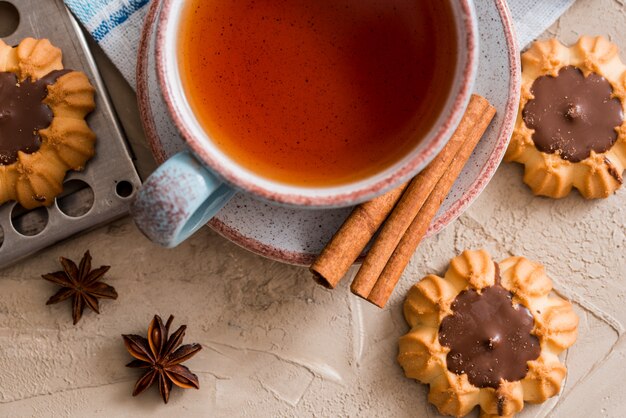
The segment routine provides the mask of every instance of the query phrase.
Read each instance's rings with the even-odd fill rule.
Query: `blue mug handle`
[[[188,238],[217,214],[236,193],[234,189],[224,183],[204,166],[188,151],[184,151],[172,157],[157,169],[146,181],[138,193],[131,206],[131,213],[138,228],[153,242],[169,248],[175,247]]]

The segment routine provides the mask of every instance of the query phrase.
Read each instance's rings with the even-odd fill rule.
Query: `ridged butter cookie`
[[[622,175],[626,164],[626,123],[624,119],[626,108],[626,67],[620,59],[617,46],[603,37],[582,36],[576,44],[569,48],[554,39],[535,42],[522,56],[522,86],[520,107],[513,136],[504,159],[525,164],[524,180],[537,195],[559,198],[566,197],[574,186],[586,198],[604,198],[614,193],[623,183]]]
[[[0,204],[13,200],[18,202],[26,209],[50,205],[62,191],[64,179],[68,170],[82,170],[87,162],[95,153],[95,135],[85,121],[85,117],[95,109],[94,90],[85,73],[63,69],[61,50],[53,46],[48,40],[27,38],[16,47],[11,47],[0,40]]]
[[[578,318],[567,300],[551,295],[552,283],[545,273],[543,266],[521,257],[512,257],[496,264],[485,250],[464,252],[452,260],[444,278],[433,275],[426,276],[409,291],[404,307],[404,316],[411,328],[410,332],[400,338],[398,360],[408,377],[430,385],[429,400],[445,415],[463,417],[479,405],[481,418],[511,417],[522,410],[525,402],[540,403],[559,393],[562,382],[566,375],[566,369],[557,356],[573,344],[577,337]]]

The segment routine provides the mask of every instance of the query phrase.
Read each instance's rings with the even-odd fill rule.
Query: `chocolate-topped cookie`
[[[626,92],[624,88],[626,77],[626,68],[619,58],[617,47],[604,38],[583,36],[573,47],[567,48],[556,40],[537,41],[522,55],[523,79],[520,107],[515,130],[505,157],[507,161],[519,162],[526,166],[524,181],[529,185],[535,194],[558,198],[566,196],[575,186],[585,198],[598,198],[607,197],[620,187],[623,182],[622,174],[626,163],[626,122],[624,116],[626,108]]]
[[[576,341],[578,320],[570,303],[558,297],[550,296],[552,285],[542,266],[521,257],[512,257],[496,264],[486,251],[464,251],[452,260],[444,278],[431,275],[424,278],[409,291],[404,307],[405,318],[411,327],[409,333],[400,338],[398,361],[404,369],[406,376],[430,385],[429,399],[443,415],[464,416],[477,406],[481,408],[481,417],[511,417],[523,409],[524,401],[538,403],[556,395],[566,374],[566,368],[559,361],[557,356]]]
[[[0,165],[9,165],[18,161],[18,151],[31,154],[40,149],[41,141],[40,130],[49,127],[54,117],[52,110],[44,101],[48,94],[48,86],[57,82],[58,78],[70,72],[69,70],[56,70],[35,81],[28,78],[20,82],[16,74],[11,72],[0,72]]]
[[[481,388],[489,387],[498,389],[502,381],[512,382],[522,380],[528,372],[527,362],[538,359],[540,352],[539,340],[532,332],[534,325],[533,315],[525,306],[512,303],[513,294],[501,285],[498,266],[496,265],[495,284],[479,292],[473,289],[466,289],[458,295],[451,306],[452,314],[444,318],[439,329],[439,341],[441,345],[450,348],[446,358],[448,371],[458,374],[466,373],[471,384]]]
[[[70,170],[80,170],[94,154],[95,136],[85,121],[85,116],[95,108],[94,90],[84,73],[63,69],[61,51],[46,40],[26,38],[16,47],[9,46],[0,40],[0,204],[16,199],[26,209],[52,204],[56,196],[61,193],[66,172]]]

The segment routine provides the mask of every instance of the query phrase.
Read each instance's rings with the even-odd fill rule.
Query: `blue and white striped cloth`
[[[135,88],[135,69],[137,58],[137,51],[143,23],[150,2],[159,0],[64,0],[66,4],[91,35],[99,44],[131,85]],[[521,46],[525,46],[554,22],[576,0],[552,0],[548,1],[526,0],[508,0],[512,15],[516,23],[518,39]]]
[[[135,71],[139,41],[144,20],[146,15],[150,0],[63,0],[75,16],[107,54],[133,88],[136,86]]]

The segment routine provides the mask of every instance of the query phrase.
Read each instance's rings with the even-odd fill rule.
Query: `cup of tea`
[[[137,226],[153,241],[168,247],[176,246],[211,219],[236,192],[248,193],[277,204],[306,208],[334,208],[359,204],[397,186],[422,170],[447,142],[459,122],[470,97],[478,63],[477,21],[472,0],[265,0],[210,1],[196,0],[164,0],[157,26],[156,62],[159,85],[171,117],[186,142],[187,150],[169,159],[148,178],[130,208]]]

